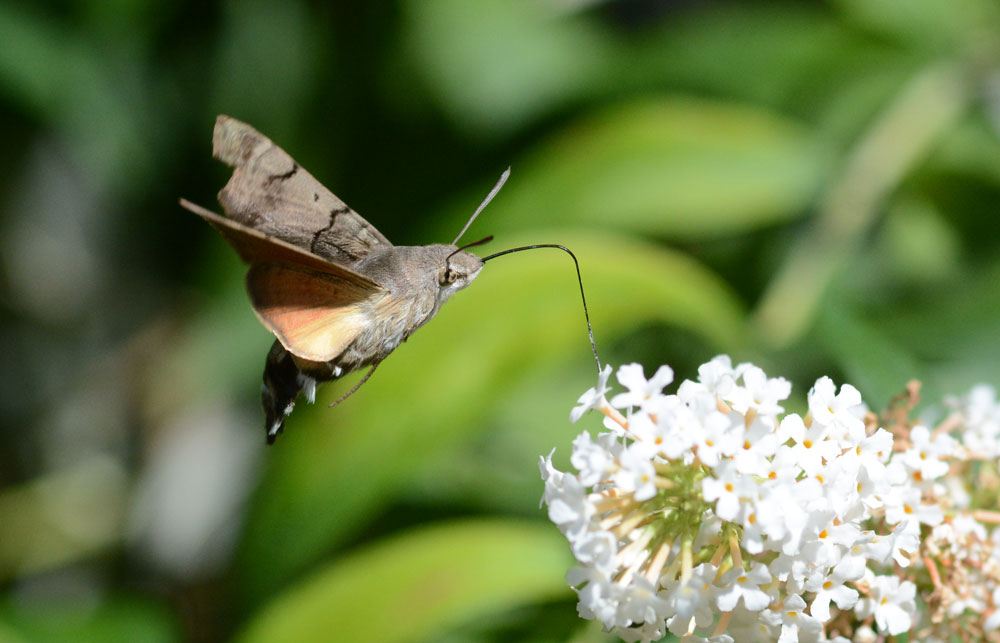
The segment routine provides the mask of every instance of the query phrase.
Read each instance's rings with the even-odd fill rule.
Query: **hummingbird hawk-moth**
[[[332,380],[364,367],[371,367],[361,381],[331,406],[348,397],[371,376],[378,364],[415,331],[435,316],[444,302],[475,279],[488,259],[522,249],[516,248],[481,258],[464,249],[488,241],[491,237],[459,248],[456,244],[470,224],[501,187],[509,173],[509,168],[452,243],[423,246],[396,246],[298,164],[291,156],[248,124],[220,114],[213,132],[213,156],[234,168],[233,175],[217,196],[226,214],[224,218],[182,198],[181,205],[209,222],[250,266],[245,283],[255,315],[276,338],[266,358],[261,390],[268,444],[273,443],[301,392],[312,403],[317,383]],[[533,247],[562,247],[550,243]]]

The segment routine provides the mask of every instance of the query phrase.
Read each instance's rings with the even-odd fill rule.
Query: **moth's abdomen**
[[[269,351],[266,360],[261,391],[262,404],[265,414],[265,426],[268,444],[272,444],[278,435],[283,431],[285,419],[293,409],[298,396],[301,392],[310,403],[314,402],[317,382],[339,378],[345,370],[333,364],[296,360],[277,339]]]
[[[279,433],[283,431],[285,417],[291,412],[296,399],[304,384],[301,374],[292,357],[279,342],[275,340],[268,354],[266,360],[261,391],[262,404],[265,414],[265,426],[268,444],[273,443]],[[315,379],[312,385],[314,391]]]
[[[369,313],[368,320],[359,334],[341,355],[330,363],[343,367],[345,371],[358,369],[385,358],[403,342],[423,320],[426,314],[422,312],[423,306],[415,305],[411,302],[402,303],[391,297],[386,297],[374,303]]]

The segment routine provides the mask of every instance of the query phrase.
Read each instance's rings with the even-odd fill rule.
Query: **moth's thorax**
[[[349,369],[358,368],[386,356],[411,334],[435,315],[443,303],[454,293],[468,285],[478,274],[483,264],[480,258],[468,252],[456,252],[456,246],[437,244],[428,246],[398,246],[376,249],[367,257],[353,265],[352,269],[378,282],[386,291],[366,303],[367,324],[347,349],[332,362]]]
[[[474,254],[464,251],[456,253],[457,248],[451,245],[434,244],[426,246],[395,246],[377,249],[368,256],[352,266],[354,270],[373,279],[396,297],[414,300],[429,299],[442,302],[452,294],[468,285],[478,274],[482,267],[482,260]]]

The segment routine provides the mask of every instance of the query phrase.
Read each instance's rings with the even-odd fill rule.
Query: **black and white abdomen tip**
[[[317,380],[301,372],[292,357],[279,341],[275,341],[267,355],[261,391],[262,404],[265,414],[265,426],[268,444],[272,444],[283,430],[285,417],[292,412],[297,397],[301,391],[310,403],[314,403]]]

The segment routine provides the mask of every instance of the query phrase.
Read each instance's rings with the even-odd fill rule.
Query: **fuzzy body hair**
[[[350,266],[355,271],[372,279],[384,287],[384,292],[362,303],[366,321],[360,333],[342,353],[328,362],[320,363],[296,359],[302,370],[319,379],[332,379],[331,374],[339,370],[338,376],[364,367],[384,359],[414,332],[436,315],[442,305],[453,294],[469,285],[479,273],[483,266],[482,259],[471,253],[457,250],[454,245],[435,244],[427,246],[394,246],[376,249],[370,255]],[[442,284],[442,273],[449,269],[454,275],[454,281]]]

